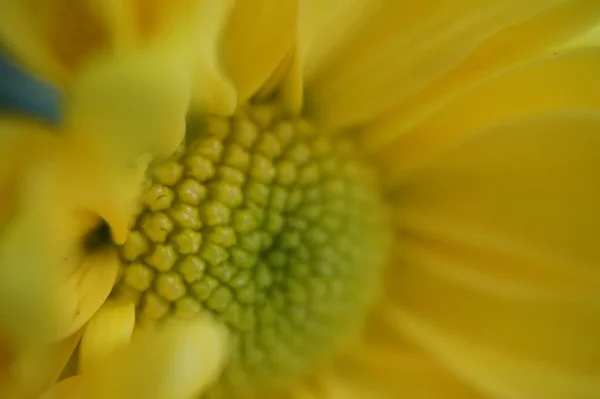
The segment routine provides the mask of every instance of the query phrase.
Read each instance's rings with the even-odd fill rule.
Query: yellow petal
[[[292,58],[289,63],[288,69],[281,80],[280,87],[282,101],[289,111],[295,114],[300,113],[302,109],[304,97],[304,89],[303,84],[304,79],[300,56],[297,50],[297,46],[294,46],[291,51]]]
[[[45,341],[52,337],[53,320],[49,303],[61,276],[60,269],[62,251],[64,247],[62,226],[65,210],[52,194],[56,176],[49,171],[36,167],[31,167],[24,176],[17,193],[7,193],[7,196],[14,194],[14,206],[10,206],[7,219],[0,221],[0,307],[2,329],[13,337],[26,342],[37,341]],[[48,212],[49,207],[55,212]]]
[[[91,399],[126,399],[137,397],[152,399],[191,399],[200,393],[216,380],[223,367],[226,353],[226,333],[223,327],[207,320],[200,320],[191,322],[169,324],[162,329],[135,336],[129,345],[116,351],[104,361],[96,363],[80,376],[78,381],[62,382],[70,386],[65,387],[60,384],[54,388],[59,391],[64,388],[65,396],[58,396],[49,391],[47,398],[75,398],[79,396]]]
[[[569,1],[531,18],[499,31],[484,42],[459,66],[434,83],[405,102],[394,107],[366,129],[361,138],[370,152],[382,150],[394,143],[395,139],[403,140],[403,135],[410,135],[411,130],[415,129],[449,104],[486,80],[494,79],[496,75],[525,64],[529,64],[553,58],[560,54],[587,46],[582,34],[598,23],[600,19],[600,4],[596,1]],[[600,44],[600,36],[594,44]]]
[[[135,211],[146,177],[146,169],[152,158],[150,155],[138,156],[129,165],[119,167],[118,162],[112,163],[107,160],[94,160],[94,154],[89,154],[88,163],[80,159],[86,157],[86,152],[82,150],[80,158],[71,163],[71,167],[78,167],[83,168],[77,173],[64,174],[72,178],[70,185],[71,190],[66,190],[67,199],[75,199],[85,211],[92,212],[91,217],[95,217],[95,223],[87,229],[79,229],[80,234],[89,232],[103,222],[110,226],[112,243],[123,244],[129,232],[132,216]],[[82,220],[84,215],[79,215],[78,219]]]
[[[74,376],[61,381],[56,385],[42,395],[40,399],[86,399],[84,388],[84,382],[83,378],[79,376]]]
[[[94,253],[80,266],[82,255],[86,255],[85,238],[104,216],[115,219],[115,215],[106,213],[105,204],[110,202],[102,191],[103,177],[89,160],[62,137],[39,129],[26,129],[30,125],[16,123],[8,126],[16,129],[1,132],[7,164],[1,171],[5,197],[2,205],[5,219],[1,221],[3,230],[0,234],[0,273],[6,286],[1,292],[0,308],[3,307],[5,328],[21,339],[29,337],[45,341],[71,335],[93,314],[109,293],[117,274],[117,258]],[[69,275],[71,280],[65,283]]]
[[[88,2],[94,16],[100,20],[107,29],[108,40],[114,52],[119,53],[129,50],[136,45],[139,40],[141,35],[140,18],[138,14],[140,8],[137,1],[119,1],[109,0],[100,2]],[[156,1],[151,3],[147,3],[145,9],[154,9],[157,5]]]
[[[70,230],[66,239],[79,240],[103,219],[111,226],[113,238],[116,242],[122,242],[128,230],[132,210],[136,202],[144,176],[147,161],[140,156],[125,168],[101,158],[95,150],[80,142],[74,142],[62,132],[50,131],[31,121],[14,118],[5,118],[0,125],[0,156],[3,160],[0,166],[0,184],[6,195],[0,205],[0,217],[11,213],[11,201],[15,201],[14,195],[10,194],[16,183],[23,180],[22,174],[33,165],[47,175],[43,180],[38,178],[44,185],[46,206],[51,207],[50,200],[60,204],[53,216],[59,220],[64,230]],[[47,179],[52,179],[53,183],[46,183]]]
[[[226,70],[237,90],[239,102],[245,102],[260,88],[275,70],[295,43],[296,35],[297,5],[295,0],[284,1],[274,0],[242,0],[236,2],[223,35],[223,60]]]
[[[28,65],[31,69],[39,74],[59,80],[67,75],[65,68],[56,58],[52,50],[44,40],[44,37],[38,24],[31,24],[31,18],[36,16],[26,5],[24,1],[19,0],[7,1],[0,2],[0,37],[5,44],[7,51],[20,61]],[[38,13],[39,17],[44,15],[44,13]]]
[[[73,138],[87,143],[116,166],[122,166],[134,160],[137,156],[148,153],[164,156],[170,154],[181,143],[185,130],[185,119],[190,98],[191,68],[183,58],[164,49],[160,48],[148,52],[130,54],[95,63],[78,75],[72,89],[72,97],[66,121],[66,130]]]
[[[299,115],[302,110],[304,94],[303,79],[303,70],[297,45],[294,45],[267,80],[262,85],[259,91],[254,94],[253,99],[259,101],[271,98],[274,94],[279,98],[287,111],[294,115]]]
[[[107,251],[89,254],[84,254],[83,259],[77,258],[68,261],[76,263],[76,273],[67,280],[57,294],[57,298],[54,305],[59,314],[61,327],[58,333],[59,336],[67,336],[80,329],[96,312],[105,301],[113,287],[117,277],[119,261],[118,256],[112,249]]]
[[[600,24],[596,24],[589,29],[585,30],[581,34],[574,37],[569,40],[561,45],[557,50],[559,52],[568,51],[574,48],[593,47],[600,45]]]
[[[555,1],[534,0],[524,3],[516,0],[479,3],[470,1],[448,2],[436,0],[421,2],[385,2],[352,37],[342,42],[342,46],[334,57],[315,73],[307,82],[307,95],[311,110],[321,118],[323,123],[335,126],[347,126],[361,123],[374,119],[392,107],[416,94],[457,66],[484,41],[500,30],[545,11],[559,2]]]
[[[597,344],[600,325],[600,250],[597,244],[597,227],[600,223],[600,178],[597,172],[600,167],[600,111],[570,110],[523,118],[481,131],[416,172],[404,185],[397,203],[396,224],[404,239],[403,267],[395,270],[394,279],[390,278],[392,317],[400,331],[407,334],[468,381],[498,397],[531,398],[595,398],[600,391],[600,348]]]
[[[419,125],[405,133],[383,151],[378,152],[378,156],[385,171],[387,184],[392,185],[396,184],[419,167],[478,131],[507,119],[538,113],[571,108],[589,108],[596,109],[600,107],[600,82],[597,78],[597,71],[600,66],[600,48],[582,50],[520,67],[481,82],[464,93]]]
[[[334,399],[355,399],[371,398],[375,399],[418,398],[438,398],[471,399],[481,398],[481,396],[459,380],[442,365],[422,352],[407,352],[398,348],[387,346],[368,345],[336,365],[335,372],[322,378],[321,388],[326,397]]]
[[[530,287],[561,289],[561,293],[572,295],[585,287],[593,287],[599,283],[600,274],[594,266],[600,253],[595,245],[594,222],[597,198],[599,194],[594,168],[597,161],[596,152],[600,140],[597,111],[572,111],[520,119],[480,132],[413,175],[402,187],[402,193],[396,198],[395,223],[406,235],[407,246],[400,251],[428,263],[454,260],[457,268],[462,261],[476,275],[492,274],[494,280],[526,282]],[[434,244],[435,251],[427,253],[428,243]]]
[[[440,398],[469,399],[482,398],[472,388],[462,382],[442,364],[427,354],[418,346],[409,341],[408,337],[399,335],[396,326],[390,325],[387,314],[378,307],[367,324],[367,333],[356,347],[336,361],[333,371],[321,379],[320,388],[335,398]]]
[[[305,75],[310,82],[313,78],[316,72],[326,64],[339,52],[341,44],[354,37],[359,29],[365,22],[367,18],[373,17],[375,13],[382,6],[383,0],[330,0],[325,2],[318,0],[304,0],[299,2],[298,40],[299,50],[299,55]]]
[[[52,377],[48,380],[54,384],[59,378],[67,373],[74,373],[76,365],[72,363],[77,359],[73,355],[81,340],[83,331],[79,330],[74,334],[56,344],[53,349],[54,358],[54,363],[55,368],[49,367],[48,368],[50,372],[49,376]]]
[[[117,349],[127,344],[131,338],[135,321],[135,306],[131,303],[124,304],[111,302],[108,302],[103,304],[99,311],[93,316],[86,326],[82,339],[79,354],[79,371],[85,373],[96,362],[101,361],[109,356]]]
[[[67,363],[80,339],[80,334],[78,333],[62,341],[40,346],[33,346],[25,348],[12,348],[13,354],[9,364],[3,370],[2,381],[0,385],[0,397],[15,398],[28,398],[37,397],[56,381]]]
[[[151,47],[155,47],[149,58],[162,58],[161,62],[175,59],[182,60],[188,69],[185,74],[194,76],[193,91],[193,98],[195,106],[204,112],[211,112],[228,115],[233,112],[236,105],[235,90],[221,70],[218,62],[219,48],[219,37],[232,6],[232,0],[215,1],[209,0],[184,0],[149,2],[135,0],[130,2],[110,1],[94,3],[95,12],[110,28],[113,50],[118,58],[127,54],[147,52]],[[148,58],[141,63],[147,63]]]
[[[436,354],[443,363],[457,374],[492,397],[509,398],[536,398],[561,399],[565,398],[594,399],[600,395],[600,379],[597,372],[592,374],[565,371],[546,365],[525,360],[517,355],[480,344],[477,340],[467,340],[459,335],[448,334],[406,313],[396,312],[392,317],[398,327],[410,334]],[[535,336],[529,338],[535,341]]]
[[[196,112],[209,113],[225,116],[230,116],[236,108],[237,104],[237,95],[234,87],[231,83],[225,76],[225,74],[218,65],[216,57],[205,58],[205,62],[198,65],[195,70],[195,74],[196,78],[193,84],[192,103],[192,107]]]
[[[94,149],[110,165],[121,171],[139,156],[146,154],[163,157],[171,154],[183,140],[188,109],[192,100],[205,111],[230,113],[236,105],[233,90],[222,78],[216,64],[216,39],[228,10],[227,2],[211,2],[205,1],[189,3],[184,1],[189,7],[176,7],[178,3],[166,8],[155,20],[150,17],[151,34],[143,35],[130,45],[116,46],[114,56],[96,60],[79,73],[71,88],[71,103],[66,116],[66,130],[74,138]],[[156,7],[147,7],[149,15],[154,12]]]
[[[215,1],[211,0],[204,0],[199,3],[200,7],[198,12],[199,18],[195,26],[199,27],[194,40],[194,53],[198,58],[195,69],[192,96],[194,109],[203,112],[224,115],[229,115],[233,113],[237,104],[237,100],[235,87],[227,77],[222,69],[219,58],[222,50],[220,39],[234,3],[230,0]]]
[[[92,51],[100,47],[105,39],[105,32],[101,24],[88,9],[88,2],[83,1],[55,0],[44,1],[34,0],[7,0],[0,3],[0,37],[4,46],[24,64],[41,75],[58,83],[65,83],[71,75],[74,69],[85,61]]]

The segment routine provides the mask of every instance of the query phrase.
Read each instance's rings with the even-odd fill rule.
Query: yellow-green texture
[[[188,317],[206,308],[229,327],[234,341],[232,361],[222,380],[235,379],[236,388],[298,375],[314,367],[320,359],[332,354],[347,335],[360,325],[376,287],[385,248],[385,224],[375,176],[363,161],[354,143],[318,132],[306,119],[288,117],[273,103],[260,103],[241,109],[231,118],[204,117],[190,123],[185,143],[171,158],[151,166],[146,187],[131,235],[121,249],[124,267],[114,294],[136,299],[140,321],[160,321],[173,317]]]

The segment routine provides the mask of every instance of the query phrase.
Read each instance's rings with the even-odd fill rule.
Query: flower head
[[[417,4],[401,1],[270,1],[80,2],[69,8],[60,1],[46,2],[34,29],[17,23],[30,15],[33,2],[7,2],[0,11],[0,35],[15,58],[70,93],[59,145],[46,155],[19,160],[25,168],[48,156],[60,165],[83,165],[93,172],[86,185],[77,185],[79,174],[58,168],[71,179],[59,182],[34,175],[59,194],[47,228],[81,221],[87,228],[66,229],[61,243],[88,242],[90,230],[103,250],[87,250],[69,275],[83,274],[93,258],[95,273],[113,273],[106,286],[77,286],[79,303],[91,292],[100,292],[67,332],[81,335],[78,366],[46,395],[126,396],[143,392],[145,396],[183,398],[203,393],[215,397],[379,398],[420,397],[442,398],[593,397],[599,396],[597,336],[600,328],[597,234],[599,187],[600,105],[598,28],[600,4],[594,1],[427,1]],[[51,256],[27,260],[45,271],[42,284],[57,275],[46,265]],[[13,208],[0,203],[0,215],[19,214]],[[15,310],[13,297],[0,298],[0,305]],[[27,203],[32,196],[26,192],[15,204]],[[45,229],[38,245],[48,247]],[[4,243],[20,235],[9,230]],[[74,35],[84,21],[86,34]],[[13,253],[23,254],[22,246],[13,245]],[[6,326],[19,326],[17,317]]]

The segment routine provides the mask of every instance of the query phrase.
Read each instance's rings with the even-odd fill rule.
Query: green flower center
[[[234,338],[233,358],[224,378],[238,385],[240,379],[255,386],[258,381],[296,376],[311,369],[322,359],[333,354],[341,343],[363,320],[379,277],[385,246],[385,232],[381,201],[373,174],[350,141],[325,135],[304,119],[287,117],[272,103],[250,105],[230,118],[207,117],[190,127],[185,145],[169,159],[152,166],[136,221],[128,240],[120,249],[124,267],[114,295],[126,295],[136,300],[139,318],[143,321],[158,321],[173,317],[188,317],[207,309],[228,326]]]

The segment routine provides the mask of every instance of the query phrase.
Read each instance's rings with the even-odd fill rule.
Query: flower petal
[[[386,184],[393,186],[431,159],[482,129],[493,125],[507,119],[538,113],[571,108],[600,108],[600,82],[596,79],[597,71],[600,66],[600,48],[582,50],[522,67],[482,82],[448,104],[420,125],[402,135],[391,145],[377,154],[386,173]]]
[[[336,55],[311,78],[307,80],[309,106],[326,124],[339,127],[349,126],[369,121],[422,90],[457,66],[484,41],[497,32],[542,12],[561,2],[555,1],[532,0],[525,3],[516,0],[486,2],[429,0],[424,2],[385,2],[352,37],[342,41],[339,49],[335,49]]]
[[[42,1],[34,0],[5,0],[0,5],[0,37],[4,46],[25,65],[46,78],[51,80],[55,83],[66,83],[76,67],[82,64],[92,51],[100,47],[106,38],[104,28],[91,12],[88,6],[88,2],[83,1],[55,0]]]
[[[2,330],[10,334],[12,338],[28,343],[46,341],[53,337],[53,319],[49,304],[60,277],[60,259],[65,244],[62,242],[65,210],[62,204],[56,202],[52,187],[56,182],[51,172],[32,166],[25,174],[20,176],[23,179],[15,192],[3,186],[4,201],[10,202],[5,210],[6,218],[0,222],[0,307]],[[48,206],[55,211],[48,212]]]
[[[126,345],[130,340],[132,335],[135,322],[135,306],[131,303],[124,304],[111,302],[106,302],[87,324],[81,342],[79,354],[79,370],[85,373],[94,363],[106,358],[112,354],[118,348]]]
[[[561,45],[557,50],[559,52],[568,51],[575,48],[595,47],[600,44],[600,24],[596,24],[590,28],[592,29],[587,29],[581,32],[583,34],[577,35]]]
[[[600,395],[600,380],[596,373],[592,374],[573,372],[568,372],[542,364],[527,361],[517,356],[469,341],[458,335],[447,334],[438,330],[425,322],[402,312],[395,312],[394,318],[395,323],[403,330],[414,336],[419,338],[420,342],[439,355],[440,360],[457,373],[494,397],[522,399],[542,397],[550,399],[556,398],[593,399]]]
[[[94,150],[55,131],[46,128],[30,120],[6,117],[0,125],[0,184],[7,195],[0,204],[0,217],[10,213],[10,191],[16,183],[23,180],[23,174],[33,166],[38,170],[42,170],[45,177],[37,179],[44,182],[46,202],[50,203],[50,198],[61,206],[54,209],[61,226],[70,231],[64,239],[79,240],[103,219],[111,228],[114,241],[120,242],[128,230],[132,210],[135,205],[144,175],[145,163],[129,165],[125,170],[100,158]],[[59,210],[65,213],[59,215]]]
[[[197,26],[198,30],[195,34],[193,42],[193,54],[197,56],[197,60],[193,88],[193,105],[195,109],[204,112],[222,115],[229,115],[233,113],[237,104],[237,94],[234,86],[226,76],[219,61],[222,49],[220,39],[233,6],[233,1],[229,0],[216,1],[212,0],[202,0],[199,4]]]
[[[6,284],[0,295],[6,295],[0,302],[0,306],[13,307],[16,319],[12,321],[14,329],[19,329],[19,320],[36,325],[27,327],[16,335],[21,338],[33,335],[39,339],[46,334],[45,340],[71,335],[94,313],[107,296],[116,278],[118,262],[116,254],[88,253],[89,249],[85,247],[85,238],[104,216],[115,220],[115,215],[105,212],[110,201],[103,192],[103,175],[97,173],[96,165],[74,146],[62,137],[41,129],[34,124],[16,120],[3,124],[1,131],[3,161],[0,170],[0,183],[5,194],[0,208],[3,228],[0,241],[0,274],[4,272],[2,282]],[[3,321],[8,323],[11,312],[7,307]],[[44,320],[52,325],[48,332]],[[87,296],[91,285],[92,295]],[[79,296],[84,291],[84,297]]]
[[[298,36],[299,52],[305,75],[309,81],[314,78],[315,73],[327,63],[331,62],[331,58],[339,49],[340,44],[353,37],[357,32],[358,28],[364,24],[366,19],[371,17],[384,3],[380,0],[330,0],[325,2],[317,0],[304,0],[299,2]]]
[[[173,152],[182,141],[185,130],[185,119],[190,99],[191,67],[182,56],[167,49],[158,48],[151,51],[139,52],[96,62],[80,73],[72,86],[71,103],[68,111],[65,129],[71,137],[85,143],[117,166],[122,166],[132,162],[137,156],[148,153],[165,156]]]
[[[80,339],[81,335],[78,333],[62,341],[50,343],[46,345],[27,348],[20,348],[15,351],[15,355],[7,371],[7,375],[2,375],[8,379],[0,384],[0,393],[1,397],[20,398],[28,398],[37,397],[50,386],[55,383],[68,362]]]
[[[68,336],[81,328],[96,312],[105,301],[112,289],[117,277],[119,261],[118,256],[112,249],[107,251],[84,255],[83,259],[75,257],[72,261],[76,264],[75,272],[61,288],[55,306],[61,319],[59,336]]]
[[[46,392],[42,395],[40,399],[86,399],[84,388],[84,381],[82,377],[78,376],[74,376],[61,381]]]
[[[423,352],[415,349],[408,350],[400,346],[379,345],[375,342],[369,342],[336,365],[333,375],[323,377],[322,385],[329,398],[354,398],[358,399],[367,398],[438,398],[471,399],[482,397],[459,380],[441,364]]]
[[[500,74],[530,64],[535,64],[545,60],[550,60],[560,54],[590,46],[592,41],[581,34],[588,31],[600,21],[600,2],[584,0],[582,1],[569,1],[531,18],[499,31],[484,42],[459,66],[416,95],[394,107],[365,130],[361,138],[370,152],[381,151],[393,144],[396,139],[403,140],[405,135],[410,136],[412,130],[416,129],[461,96],[465,96],[478,85],[486,85]],[[600,44],[600,37],[596,38],[595,45]]]
[[[407,180],[397,203],[395,222],[404,240],[404,263],[389,280],[392,288],[390,316],[401,332],[407,334],[465,379],[492,395],[510,398],[595,398],[600,392],[600,348],[597,344],[600,325],[600,250],[597,244],[597,227],[600,223],[600,156],[600,111],[569,110],[517,119],[480,132],[426,165]]]
[[[216,65],[216,38],[229,9],[228,2],[190,2],[182,0],[156,10],[158,3],[151,6],[139,4],[141,16],[134,13],[133,21],[120,23],[122,19],[129,21],[127,17],[109,16],[123,10],[112,3],[104,3],[96,12],[109,22],[115,24],[134,25],[139,31],[135,38],[121,38],[117,33],[124,29],[115,29],[116,38],[112,55],[89,63],[76,77],[71,88],[71,101],[66,118],[65,129],[70,136],[91,148],[110,166],[120,174],[139,157],[146,154],[162,157],[170,155],[181,143],[184,137],[188,108],[192,99],[204,112],[232,113],[236,103],[233,90],[223,79]],[[146,24],[152,27],[151,32],[144,35],[144,25],[139,20],[147,18]]]
[[[297,4],[296,0],[281,1],[277,0],[241,0],[236,2],[224,33],[222,47],[225,68],[237,90],[239,103],[244,102],[257,92],[275,70],[289,52],[295,42],[296,36]]]
[[[297,50],[297,45],[291,51],[292,56],[288,69],[280,83],[281,96],[283,104],[294,114],[300,113],[302,109],[304,97],[303,76],[303,68],[302,68],[300,56]]]
[[[217,378],[223,366],[226,353],[226,330],[221,326],[206,319],[187,323],[173,323],[160,330],[134,336],[129,346],[115,352],[113,356],[89,368],[87,373],[83,374],[85,397],[92,399],[122,399],[136,397],[163,399],[163,398],[182,399],[192,398],[203,390]]]

